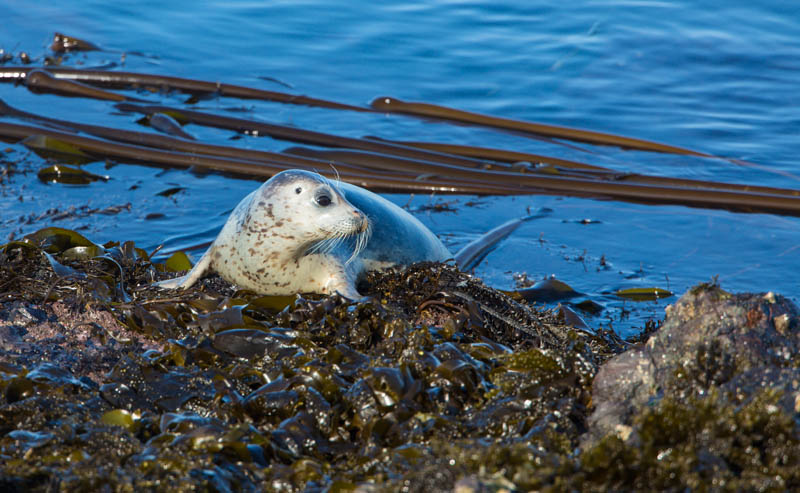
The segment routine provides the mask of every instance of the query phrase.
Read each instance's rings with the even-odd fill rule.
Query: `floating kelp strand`
[[[795,197],[714,190],[627,184],[583,179],[490,171],[482,171],[483,183],[458,182],[451,179],[432,179],[417,181],[401,177],[341,173],[341,178],[356,185],[377,190],[410,193],[423,191],[445,193],[491,195],[517,195],[541,193],[557,193],[582,197],[614,199],[648,203],[685,205],[695,207],[720,208],[743,212],[767,212],[800,216],[800,198]],[[196,166],[207,169],[247,176],[267,177],[288,167],[264,162],[258,163],[156,150],[144,147],[101,141],[45,129],[0,122],[0,137],[13,140],[19,140],[31,135],[43,134],[77,145],[87,152],[96,156],[110,156],[131,162],[182,167]],[[320,169],[310,169],[333,179],[338,178],[336,173]]]
[[[74,145],[99,160],[109,157],[138,164],[166,166],[183,168],[196,167],[252,178],[267,178],[280,171],[298,166],[287,166],[280,163],[257,162],[219,158],[205,155],[186,154],[112,142],[103,141],[42,128],[0,122],[0,138],[17,141],[33,135],[43,135]],[[340,170],[336,173],[325,162],[322,166],[304,168],[321,174],[331,179],[341,178],[356,185],[381,191],[405,193],[432,192],[453,194],[502,195],[535,193],[535,191],[521,189],[516,184],[505,187],[479,184],[455,183],[450,180],[440,180],[430,179],[423,181],[418,181],[408,176],[391,175],[359,170],[357,174]]]
[[[135,98],[113,93],[71,80],[57,78],[47,71],[43,69],[34,69],[29,72],[24,80],[26,85],[31,92],[38,93],[51,93],[63,96],[74,97],[80,97],[111,101],[130,101],[146,103],[143,99]]]
[[[4,100],[0,99],[0,116],[11,117],[24,120],[29,120],[38,123],[43,123],[49,126],[57,127],[60,130],[72,132],[77,132],[76,123],[59,120],[26,112],[13,107],[7,104]]]
[[[424,174],[434,176],[458,177],[466,180],[482,182],[487,173],[496,172],[507,173],[503,176],[514,176],[515,172],[521,176],[523,172],[517,168],[500,163],[482,168],[477,168],[470,166],[461,166],[362,151],[336,150],[323,150],[301,147],[290,147],[282,152],[318,160],[325,160],[335,163],[345,163],[375,169]],[[565,169],[553,167],[542,168],[524,167],[524,174],[541,174],[545,173],[557,176],[599,180],[613,180],[626,174],[609,171],[600,171],[581,169]],[[500,180],[509,183],[514,180]]]
[[[30,67],[0,67],[0,82],[23,83],[27,73],[35,69]]]
[[[727,161],[738,166],[747,167],[774,174],[796,181],[800,181],[800,176],[785,170],[777,169],[767,166],[746,161],[742,159],[732,158],[723,158]]]
[[[90,163],[94,158],[85,153],[80,148],[65,141],[42,135],[32,135],[21,141],[25,146],[39,155],[49,160],[57,160],[63,163],[67,163],[80,165]]]
[[[127,103],[120,103],[115,106],[120,110],[145,114],[164,112],[196,124],[232,130],[251,135],[267,135],[273,138],[307,144],[331,147],[356,149],[388,154],[393,154],[418,159],[474,167],[479,167],[483,165],[481,161],[389,143],[347,137],[301,129],[294,127],[219,115],[158,105],[138,105]]]
[[[695,185],[687,181],[679,182],[678,180],[672,179],[654,178],[646,180],[628,176],[624,179],[628,180],[632,180],[653,183],[657,184],[680,185]],[[724,189],[731,189],[731,188],[744,191],[749,191],[751,190],[766,193],[781,193],[776,191],[777,189],[762,189],[760,190],[753,187],[741,187],[720,185],[722,186],[709,186],[709,188]],[[460,161],[458,162],[474,165],[484,165],[478,161],[471,162],[469,161]],[[312,143],[319,144],[323,144],[317,139],[313,139]],[[310,134],[306,134],[299,139],[301,142],[303,137],[308,138]],[[331,146],[332,142],[328,139],[326,143]],[[559,164],[568,164],[571,162],[565,161]],[[346,144],[345,142],[338,142],[339,145]],[[274,131],[275,130],[274,126],[268,130]],[[348,139],[350,144],[353,144],[352,139]],[[329,136],[322,134],[323,136],[337,138],[334,136]],[[452,162],[449,158],[444,160]],[[402,150],[403,154],[407,154],[408,153]],[[435,157],[433,156],[427,155],[426,157]],[[697,184],[701,187],[705,185]],[[321,136],[318,133],[316,137]],[[394,151],[398,149],[391,149]],[[247,121],[246,119],[241,121]],[[297,138],[296,134],[294,138]],[[314,135],[310,136],[314,138]]]
[[[647,175],[613,170],[584,163],[545,156],[498,149],[429,142],[395,141],[387,141],[404,145],[429,149],[439,152],[461,155],[478,159],[487,159],[504,162],[527,161],[548,163],[559,167],[579,169],[585,171],[598,171],[597,178],[601,179],[659,185],[734,191],[794,196],[800,196],[800,190],[785,189],[781,188],[708,181]],[[386,140],[371,136],[364,138],[380,140]]]
[[[327,150],[295,146],[283,150],[284,153],[315,159],[352,164],[370,168],[398,171],[406,170],[410,172],[435,174],[440,170],[462,170],[466,176],[476,176],[486,171],[500,171],[509,172],[514,171],[512,167],[502,164],[480,168],[470,165],[466,166],[422,159],[405,157],[387,153],[371,152],[360,150]]]
[[[176,114],[196,124],[207,125],[244,132],[250,131],[265,134],[275,138],[329,147],[343,147],[386,154],[391,154],[426,161],[433,161],[463,167],[482,167],[485,163],[480,161],[447,154],[408,147],[383,141],[350,138],[279,125],[174,108],[155,105],[143,106],[120,102],[117,107],[124,111],[133,111],[149,114],[157,112],[167,112]],[[723,192],[728,190],[746,192],[754,189],[754,187],[715,184],[707,188]],[[705,188],[703,182],[695,182],[691,185],[698,190]],[[554,190],[541,181],[534,186],[541,187],[545,190]],[[664,183],[666,187],[681,186],[676,178],[672,183]],[[795,191],[775,192],[781,195],[795,196]],[[684,202],[662,201],[650,195],[657,203],[682,203]],[[764,188],[757,193],[772,194],[769,188]],[[613,192],[611,198],[625,199]],[[659,185],[660,179],[655,178],[652,185]],[[605,190],[610,193],[613,187],[609,186]],[[524,182],[531,186],[531,178]],[[524,175],[518,174],[521,180],[525,180]],[[591,196],[590,192],[580,196]],[[697,204],[706,203],[701,200]],[[566,189],[574,190],[573,186]],[[689,184],[689,180],[682,183]],[[493,170],[487,170],[488,174]]]
[[[489,148],[452,144],[383,139],[379,137],[368,136],[367,139],[383,140],[409,146],[422,148],[479,159],[485,159],[511,163],[520,161],[539,162],[550,164],[561,167],[568,168],[605,170],[609,168],[603,168],[595,165],[535,154]],[[735,158],[720,158],[738,166],[749,167],[788,178],[800,182],[800,177],[786,171],[780,170]]]
[[[549,191],[587,197],[607,196],[614,199],[690,205],[705,207],[716,207],[723,202],[727,202],[732,210],[747,210],[745,204],[766,203],[770,200],[765,198],[774,195],[778,203],[781,197],[786,198],[786,206],[794,209],[800,205],[800,191],[776,189],[779,193],[773,194],[766,192],[753,193],[744,185],[731,185],[711,183],[691,182],[692,188],[671,184],[661,186],[657,184],[629,184],[579,177],[554,176],[499,170],[477,170],[436,163],[429,163],[390,156],[371,155],[354,151],[321,151],[303,148],[291,148],[286,151],[310,157],[335,159],[339,162],[349,162],[391,170],[407,170],[417,173],[432,173],[437,176],[444,176],[476,183],[516,185],[539,191]],[[732,190],[737,186],[741,190]]]
[[[598,132],[490,116],[427,103],[413,102],[406,102],[392,97],[380,97],[372,100],[371,107],[376,110],[388,113],[399,113],[416,116],[472,124],[492,128],[517,132],[521,132],[600,145],[611,145],[630,149],[707,157],[713,157],[712,155],[679,147],[633,138]]]
[[[115,89],[138,88],[148,88],[156,91],[173,90],[194,94],[217,93],[222,96],[227,96],[245,99],[256,99],[308,106],[364,112],[371,112],[372,109],[302,96],[235,85],[182,78],[129,72],[114,72],[99,70],[84,70],[72,68],[53,67],[47,69],[55,78],[73,80],[97,86]],[[29,67],[0,67],[0,81],[10,82],[23,79],[35,68]]]
[[[327,162],[352,164],[373,169],[453,178],[478,179],[483,175],[485,171],[472,168],[427,161],[371,152],[357,151],[321,150],[302,147],[291,147],[284,150],[285,153]]]
[[[394,156],[390,155],[359,151],[338,151],[322,150],[300,147],[293,147],[284,150],[285,153],[297,155],[318,160],[331,162],[334,166],[349,165],[356,165],[370,169],[402,173],[409,173],[429,179],[436,178],[458,179],[463,182],[502,185],[526,185],[525,176],[508,168],[481,170],[473,168]],[[520,183],[516,182],[515,177],[520,177]]]
[[[296,167],[312,169],[329,169],[331,164],[327,161],[321,161],[288,154],[268,151],[216,145],[177,139],[162,135],[73,122],[55,119],[22,111],[12,107],[0,99],[0,114],[55,127],[59,130],[74,132],[82,132],[109,140],[162,149],[212,156],[228,157],[239,160],[253,161],[283,164],[290,167]],[[368,173],[369,170],[346,164],[339,164],[344,168],[349,169],[355,173]],[[71,153],[76,159],[80,156]]]
[[[368,158],[362,153],[357,160],[346,158],[354,156],[351,151],[330,151],[308,150],[298,151],[298,148],[291,148],[283,153],[188,142],[181,140],[153,134],[78,123],[54,119],[22,111],[12,107],[0,99],[0,112],[6,115],[54,125],[60,128],[81,131],[104,138],[146,146],[214,156],[223,156],[243,160],[261,161],[285,164],[287,166],[320,169],[329,168],[329,159],[334,158],[340,160],[335,164],[341,168],[346,167],[355,173],[368,171],[360,167],[348,165]],[[590,178],[658,185],[734,191],[793,196],[800,196],[800,191],[770,187],[712,182],[708,181],[663,177],[617,172],[610,170],[604,174],[599,167],[542,156],[547,158],[552,164],[574,167],[570,163],[581,165],[582,178]],[[493,149],[432,143],[401,142],[406,145],[429,147],[437,151],[450,152],[481,152],[481,157],[504,160],[510,157],[509,151],[497,150],[499,154],[492,154]],[[477,164],[484,164],[493,170],[492,165],[476,161],[466,161],[466,168],[473,168]],[[591,176],[593,168],[598,168],[597,176]],[[302,158],[301,153],[310,158],[314,153],[315,159]],[[512,157],[531,157],[528,153]],[[400,171],[403,166],[394,166],[395,171]],[[429,168],[421,168],[427,172],[434,171]],[[381,140],[370,136],[368,139]],[[426,166],[436,165],[428,162]],[[499,170],[508,170],[502,166]],[[564,176],[565,170],[559,173]]]
[[[480,160],[488,160],[509,163],[523,162],[542,163],[568,168],[605,171],[611,171],[607,168],[594,165],[536,154],[490,148],[452,144],[437,143],[433,142],[403,141],[385,139],[375,136],[366,136],[363,138],[374,140],[389,142],[411,147],[417,147],[443,153],[453,154]]]
[[[385,191],[438,191],[444,193],[511,194],[538,193],[564,193],[576,196],[610,198],[639,202],[681,204],[699,207],[710,207],[753,212],[772,212],[793,214],[794,206],[786,202],[777,203],[771,196],[780,194],[766,191],[755,194],[723,195],[729,192],[729,187],[722,186],[723,190],[709,190],[701,186],[690,190],[675,186],[662,187],[654,186],[641,187],[630,184],[612,183],[598,183],[594,180],[579,179],[561,176],[533,176],[526,174],[514,173],[514,179],[506,183],[496,176],[489,181],[495,184],[487,187],[482,178],[477,185],[465,176],[460,183],[433,178],[421,185],[418,181],[410,181],[406,178],[387,178],[382,172],[353,169],[355,176],[347,179],[366,187],[386,187],[378,189]],[[142,107],[123,103],[119,107],[140,111],[146,114],[161,111],[175,112],[185,118],[241,131],[245,128],[256,127],[256,131],[271,132],[281,138],[337,147],[353,147],[376,152],[385,152],[432,160],[454,162],[472,167],[476,161],[428,151],[418,154],[421,150],[398,145],[360,139],[351,139],[281,126],[179,110],[167,107],[153,106]],[[196,164],[201,167],[225,172],[253,175],[252,163],[233,162],[228,160],[207,161],[208,156],[175,156],[167,157],[160,155],[154,162],[162,165],[177,166],[190,166]],[[139,149],[139,159],[128,150],[121,157],[126,159],[147,163],[140,154],[148,151]],[[785,196],[794,196],[794,191],[788,191]],[[85,145],[98,146],[97,141]],[[524,178],[525,184],[517,183]]]
[[[18,141],[32,136],[41,135],[72,145],[84,152],[89,153],[97,160],[110,156],[119,159],[125,159],[130,162],[143,163],[151,162],[183,168],[189,167],[194,165],[217,170],[254,176],[270,176],[276,172],[285,169],[285,166],[275,165],[265,162],[251,163],[220,159],[209,156],[188,154],[162,150],[158,150],[147,147],[104,141],[44,128],[6,123],[0,123],[0,137],[14,141]]]
[[[691,189],[704,189],[724,191],[734,191],[738,192],[780,195],[791,197],[800,197],[800,190],[761,186],[730,183],[715,182],[709,181],[646,175],[634,173],[628,174],[619,174],[611,179],[621,182],[633,182],[648,185],[652,185],[676,187],[683,187]]]
[[[482,125],[496,128],[606,145],[616,145],[626,148],[709,157],[715,157],[705,153],[644,140],[585,130],[526,122],[478,114],[426,103],[409,103],[391,98],[382,97],[374,100],[371,106],[379,111],[409,114]],[[175,89],[191,93],[217,93],[221,95],[251,99],[262,99],[287,103],[364,112],[372,109],[301,96],[233,85],[173,77],[125,72],[110,72],[99,70],[86,70],[51,67],[50,71],[55,78],[74,80],[107,87],[118,88],[145,86],[158,89]],[[25,67],[0,67],[0,81],[15,81],[26,77],[35,68]]]
[[[587,196],[605,196],[613,199],[655,204],[671,204],[707,208],[721,208],[739,212],[766,212],[796,216],[800,215],[800,197],[706,189],[673,187],[650,185],[638,185],[608,182],[595,182],[565,178],[546,178],[542,177],[538,180],[553,180],[553,186],[564,185],[571,189],[579,190],[585,192]],[[567,184],[566,180],[582,183],[573,187]]]
[[[204,155],[229,157],[244,160],[272,162],[277,162],[300,167],[313,166],[327,167],[327,163],[280,153],[207,144],[172,138],[167,136],[150,133],[113,128],[55,119],[22,111],[12,107],[0,99],[0,114],[57,127],[57,129],[75,132],[82,132],[106,139],[137,145]]]

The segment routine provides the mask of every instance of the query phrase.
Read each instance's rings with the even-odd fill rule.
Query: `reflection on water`
[[[718,2],[701,6],[691,2],[507,2],[489,5],[464,0],[419,3],[323,2],[217,2],[198,7],[192,2],[147,3],[129,6],[96,2],[0,2],[5,20],[0,28],[0,45],[7,53],[24,51],[40,61],[55,30],[93,41],[107,51],[71,57],[69,63],[89,66],[114,63],[133,70],[228,82],[283,91],[287,89],[268,77],[290,84],[295,92],[362,106],[379,94],[424,101],[502,116],[629,135],[751,161],[762,167],[737,166],[728,161],[553,144],[502,133],[384,115],[364,115],[254,101],[201,101],[197,108],[212,112],[245,111],[245,116],[349,136],[377,135],[394,139],[420,139],[522,150],[653,174],[798,188],[798,90],[800,7],[787,7],[785,2]],[[511,288],[513,272],[526,272],[532,278],[554,275],[615,308],[593,322],[606,324],[611,316],[617,329],[641,326],[645,318],[662,316],[663,304],[620,302],[608,294],[625,287],[658,286],[678,292],[716,275],[728,290],[773,290],[796,298],[799,290],[790,273],[798,270],[798,219],[541,196],[502,198],[390,196],[396,203],[413,207],[441,200],[459,200],[456,212],[420,213],[418,217],[456,249],[485,230],[538,206],[554,208],[554,215],[524,225],[477,269],[477,274],[496,287]],[[45,211],[89,204],[97,209],[132,202],[131,212],[66,220],[56,225],[86,228],[95,240],[134,239],[147,250],[164,241],[171,247],[186,247],[212,238],[233,206],[258,183],[151,168],[94,163],[87,169],[113,178],[82,187],[41,184],[32,173],[15,175],[0,191],[0,232],[3,238],[49,225]],[[79,121],[140,130],[133,116],[116,114],[109,103],[32,94],[4,83],[0,96],[21,109],[64,116]],[[203,141],[279,151],[290,144],[261,137],[231,141],[232,133],[195,126],[189,130]],[[2,157],[15,162],[26,153],[19,145]],[[157,193],[178,184],[187,190],[167,198]],[[621,307],[634,310],[629,320],[620,321]],[[172,94],[175,105],[184,98]]]

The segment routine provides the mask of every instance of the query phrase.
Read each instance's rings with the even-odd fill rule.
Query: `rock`
[[[660,400],[666,392],[687,397],[705,393],[718,386],[732,403],[743,402],[758,392],[771,388],[787,391],[780,402],[787,412],[793,413],[800,408],[800,396],[797,392],[800,372],[793,367],[800,348],[799,310],[791,301],[774,294],[729,294],[716,285],[701,285],[691,290],[673,305],[667,307],[664,324],[645,343],[610,360],[601,367],[593,384],[592,397],[595,409],[588,419],[589,431],[582,442],[586,446],[611,433],[625,440],[635,437],[631,432],[632,417]]]

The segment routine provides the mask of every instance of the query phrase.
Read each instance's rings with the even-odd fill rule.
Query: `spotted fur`
[[[208,250],[187,275],[158,283],[159,287],[169,289],[189,287],[211,270],[239,287],[270,295],[284,295],[309,292],[327,294],[337,293],[352,299],[362,299],[356,288],[356,282],[365,270],[378,269],[426,260],[441,261],[453,257],[436,236],[410,214],[383,198],[364,189],[345,183],[334,184],[317,174],[301,170],[288,170],[277,174],[239,203]]]

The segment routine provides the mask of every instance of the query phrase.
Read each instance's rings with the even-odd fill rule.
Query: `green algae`
[[[652,287],[648,288],[633,288],[618,290],[615,294],[619,297],[636,301],[653,301],[665,298],[672,297],[674,294],[670,291],[656,287]]]
[[[741,406],[730,403],[717,390],[704,397],[694,397],[686,400],[669,397],[636,418],[634,425],[636,438],[626,441],[611,435],[580,455],[580,467],[575,469],[570,486],[579,488],[619,490],[677,490],[678,484],[692,490],[781,491],[793,489],[800,481],[800,474],[796,466],[800,460],[800,438],[794,418],[776,405],[779,395],[769,389],[754,395],[749,402]]]
[[[109,180],[109,176],[103,176],[94,174],[82,169],[72,167],[61,164],[56,164],[40,169],[37,175],[40,180],[47,183],[47,182],[75,185],[86,185],[99,180],[105,181]]]
[[[113,409],[115,410],[108,411],[101,416],[101,420],[104,424],[120,426],[132,432],[135,431],[137,421],[141,417],[136,414],[123,409]]]
[[[167,271],[174,272],[186,271],[192,269],[192,264],[186,253],[180,251],[174,253],[165,261],[164,265]]]

